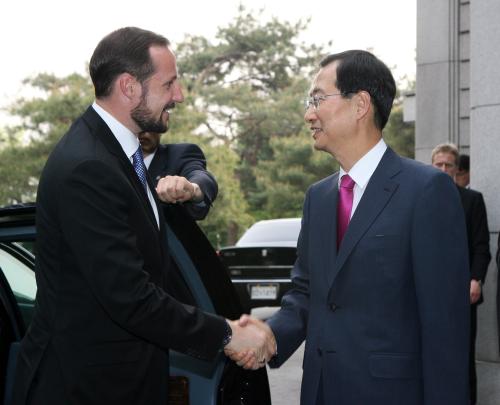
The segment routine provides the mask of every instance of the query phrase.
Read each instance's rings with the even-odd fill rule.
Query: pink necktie
[[[355,182],[351,179],[349,175],[346,174],[342,176],[340,185],[338,206],[337,209],[337,250],[341,243],[348,226],[350,219],[353,203],[353,189]]]

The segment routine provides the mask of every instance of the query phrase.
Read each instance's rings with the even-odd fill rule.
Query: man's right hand
[[[224,349],[226,355],[236,362],[239,365],[246,369],[251,369],[255,370],[264,366],[276,353],[276,342],[273,332],[267,324],[255,318],[248,315],[244,315],[237,321],[228,321],[232,329],[232,337],[231,341]]]
[[[199,187],[196,183],[192,183],[184,177],[178,176],[165,176],[159,180],[156,189],[158,196],[163,202],[170,203],[174,203],[190,201],[199,202],[203,200],[203,194]]]

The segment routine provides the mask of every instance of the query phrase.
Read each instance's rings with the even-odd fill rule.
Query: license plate
[[[276,299],[277,297],[277,286],[275,285],[253,285],[255,286],[251,286],[251,299],[257,300],[261,300]]]

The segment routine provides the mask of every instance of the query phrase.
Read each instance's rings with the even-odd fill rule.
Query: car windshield
[[[237,242],[236,246],[252,246],[263,245],[270,246],[275,245],[296,246],[301,224],[300,218],[290,218],[288,219],[281,219],[260,221],[251,226]]]

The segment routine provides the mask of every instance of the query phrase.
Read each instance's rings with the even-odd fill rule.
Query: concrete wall
[[[417,45],[416,116],[416,145],[415,156],[417,160],[429,163],[432,149],[439,143],[450,141],[458,145],[461,152],[469,153],[469,117],[470,23],[470,2],[455,0],[417,0]]]
[[[496,0],[471,0],[470,15],[471,38],[470,45],[470,122],[471,140],[470,144],[471,166],[471,187],[482,191],[488,211],[489,225],[492,239],[491,244],[492,252],[496,252],[496,245],[500,224],[500,183],[498,179],[500,172],[500,161],[499,157],[500,143],[500,75],[498,69],[500,62],[500,48],[498,44],[500,40],[500,2]],[[478,322],[479,330],[477,348],[479,390],[479,405],[500,405],[500,364],[495,299],[498,275],[496,267],[492,262],[490,266],[487,282],[484,289],[486,299],[484,304],[480,306]]]
[[[491,241],[490,245],[493,256],[496,252],[498,235],[500,228],[500,71],[500,0],[417,0],[417,41],[416,130],[416,159],[430,163],[430,152],[436,144],[449,141],[457,144],[462,152],[468,152],[471,157],[471,187],[483,193],[487,209]],[[497,324],[496,296],[498,272],[492,259],[484,289],[485,302],[479,307],[477,348],[476,353],[478,377],[478,405],[500,405],[500,363]]]

